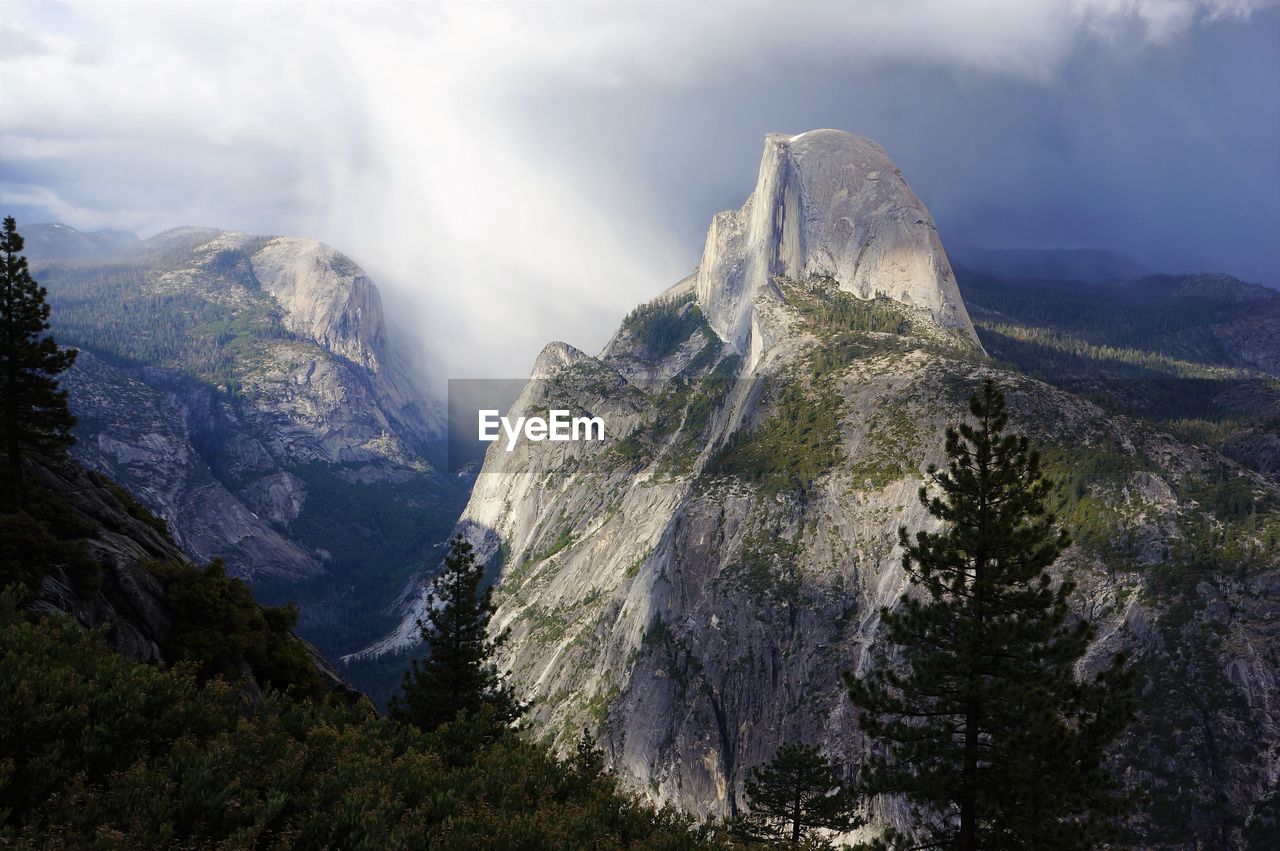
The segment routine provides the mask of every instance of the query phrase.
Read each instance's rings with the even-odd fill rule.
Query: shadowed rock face
[[[831,278],[844,290],[865,299],[882,295],[927,312],[940,326],[974,332],[931,217],[882,148],[872,141],[836,130],[815,130],[795,136],[771,133],[767,138],[756,187],[741,209],[717,214],[710,227],[696,281],[697,300],[714,330],[743,353],[750,351],[751,315],[756,296],[778,275],[792,279]]]
[[[942,463],[945,427],[966,417],[968,396],[989,376],[1005,387],[1015,428],[1046,449],[1054,476],[1079,479],[1062,493],[1077,542],[1056,568],[1079,582],[1078,614],[1097,623],[1099,637],[1083,667],[1092,671],[1118,649],[1129,650],[1141,672],[1144,718],[1116,752],[1129,780],[1157,801],[1137,817],[1150,846],[1178,847],[1193,835],[1209,846],[1238,828],[1275,776],[1280,727],[1280,680],[1272,650],[1280,565],[1260,534],[1213,507],[1201,488],[1221,475],[1261,500],[1280,500],[1280,489],[1204,447],[1189,446],[1142,422],[1112,416],[1077,396],[994,366],[983,356],[926,213],[878,146],[846,134],[822,131],[795,137],[770,137],[756,191],[741,211],[715,217],[701,268],[649,307],[647,325],[629,319],[597,358],[557,342],[545,348],[512,415],[555,408],[592,412],[608,423],[605,443],[519,443],[512,452],[491,447],[459,527],[486,557],[501,565],[494,628],[511,631],[500,660],[533,706],[534,732],[569,750],[585,726],[597,734],[613,771],[638,794],[701,814],[730,814],[742,805],[742,782],[785,741],[818,745],[854,777],[867,747],[842,685],[841,672],[863,673],[880,634],[879,607],[895,603],[905,586],[896,530],[934,527],[916,497],[930,463]],[[1204,525],[1228,530],[1247,546],[1227,570],[1187,561],[1180,553]],[[413,642],[422,594],[405,600],[403,626],[370,651],[385,652]],[[891,799],[874,805],[872,826],[903,823],[906,809]],[[1189,788],[1212,790],[1190,804],[1181,797]],[[1170,593],[1171,575],[1198,578]],[[661,321],[679,334],[649,334]]]
[[[43,577],[39,589],[23,605],[35,615],[64,613],[85,628],[102,630],[107,647],[132,661],[162,664],[175,661],[162,655],[171,634],[174,620],[164,584],[152,571],[154,563],[165,562],[188,565],[187,555],[167,536],[141,516],[108,481],[70,461],[54,463],[38,456],[24,461],[28,480],[55,494],[78,525],[88,530],[84,552],[101,570],[99,581],[90,589],[81,588],[64,567],[55,567]],[[326,687],[350,700],[364,699],[313,646],[295,637],[303,646]],[[246,694],[259,695],[263,692],[252,670],[246,667],[247,681],[240,685]]]
[[[82,351],[73,370],[62,379],[81,421],[73,454],[92,469],[107,472],[165,519],[180,545],[194,558],[204,562],[221,555],[236,574],[297,580],[323,572],[322,560],[281,533],[297,515],[306,494],[301,482],[280,471],[265,446],[245,432],[228,441],[219,456],[235,464],[234,474],[247,482],[239,496],[217,477],[198,449],[217,403],[207,388],[193,388],[162,374],[137,376]]]

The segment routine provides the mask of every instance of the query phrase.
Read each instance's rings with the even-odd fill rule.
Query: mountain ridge
[[[1053,505],[1077,542],[1054,570],[1080,584],[1076,615],[1094,621],[1099,633],[1086,667],[1127,649],[1139,669],[1144,713],[1116,756],[1151,797],[1128,828],[1148,847],[1176,847],[1190,835],[1210,842],[1239,830],[1276,778],[1276,756],[1250,743],[1280,741],[1280,696],[1268,614],[1280,591],[1280,485],[1216,453],[988,358],[969,324],[943,323],[929,309],[946,257],[903,268],[924,269],[923,299],[897,300],[872,290],[868,299],[806,260],[783,215],[773,254],[733,248],[739,263],[703,264],[698,274],[722,287],[678,287],[632,313],[597,357],[550,343],[512,413],[561,408],[594,412],[611,424],[606,444],[520,443],[510,452],[491,447],[458,527],[497,570],[495,628],[511,631],[501,659],[532,708],[534,733],[568,749],[584,725],[598,735],[610,764],[629,789],[702,815],[737,813],[746,775],[788,740],[817,745],[853,780],[864,748],[839,673],[862,673],[880,636],[877,613],[905,588],[896,531],[934,527],[915,499],[930,463],[940,462],[945,427],[966,417],[968,395],[988,377],[998,380],[1009,399],[1013,427],[1045,449],[1047,470],[1059,483]],[[378,649],[413,641],[421,594],[402,610],[401,626]],[[902,802],[883,800],[871,807],[872,828],[906,823]],[[746,232],[714,225],[708,243],[730,244]],[[1202,725],[1179,725],[1184,713],[1199,713]],[[1215,791],[1188,798],[1185,788]]]
[[[56,613],[67,615],[83,628],[101,630],[106,646],[130,661],[161,665],[185,661],[197,665],[203,677],[220,673],[235,679],[245,695],[259,696],[268,688],[297,688],[300,694],[338,694],[348,701],[367,699],[345,681],[314,646],[290,633],[284,621],[256,606],[247,595],[234,595],[235,584],[213,568],[197,568],[172,539],[162,521],[150,513],[123,488],[73,461],[34,456],[23,461],[32,493],[22,515],[42,531],[24,541],[7,540],[8,557],[25,548],[22,564],[28,590],[22,606],[35,617]],[[217,597],[221,611],[191,605],[187,597],[202,580],[232,593]],[[238,647],[247,635],[236,634],[237,629],[259,630],[263,645]],[[206,630],[218,634],[215,646],[190,641],[190,635]],[[11,520],[3,530],[7,539],[17,531]]]
[[[457,484],[437,470],[444,456],[442,410],[386,329],[378,288],[352,260],[320,242],[184,226],[156,235],[129,252],[70,259],[31,258],[34,276],[49,290],[54,336],[84,353],[64,379],[79,422],[75,453],[83,462],[121,482],[168,523],[179,543],[200,561],[223,555],[233,575],[249,578],[262,599],[304,603],[300,629],[331,653],[349,650],[362,629],[374,629],[430,539],[445,535],[463,501]]]

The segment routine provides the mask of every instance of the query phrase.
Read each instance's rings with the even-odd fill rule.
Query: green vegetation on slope
[[[304,647],[290,636],[298,618],[297,606],[265,607],[257,605],[247,584],[227,576],[221,559],[199,569],[179,562],[158,562],[147,566],[165,584],[165,603],[172,620],[170,636],[162,649],[166,660],[195,663],[201,681],[218,675],[234,682],[246,664],[261,684],[280,690],[295,690],[302,695],[322,695],[326,689]]]
[[[143,565],[163,586],[168,632],[159,649],[166,660],[189,663],[202,681],[218,675],[236,679],[248,671],[257,681],[279,689],[292,689],[301,694],[322,694],[325,689],[304,647],[291,637],[298,615],[296,606],[264,607],[257,605],[246,583],[227,576],[220,559],[203,568],[175,560],[153,560]],[[35,482],[29,487],[29,499],[21,510],[0,512],[0,574],[6,582],[15,582],[30,592],[38,591],[45,576],[64,576],[76,593],[88,599],[100,593],[124,611],[130,610],[114,584],[115,567],[92,555],[99,524],[75,508],[62,494]],[[169,538],[163,522],[138,503],[126,491],[98,474],[88,474],[89,481],[116,500],[126,515]],[[129,534],[127,527],[110,531]]]
[[[244,362],[262,356],[264,341],[294,338],[280,324],[280,309],[269,294],[261,292],[253,275],[246,250],[226,250],[206,263],[193,281],[168,281],[156,271],[166,263],[179,263],[184,257],[182,251],[143,255],[115,261],[50,263],[39,268],[40,281],[49,289],[56,333],[69,344],[88,349],[111,362],[126,365],[147,365],[178,369],[197,380],[233,393],[240,391]]]
[[[649,359],[661,360],[670,354],[698,328],[705,326],[705,319],[695,303],[693,292],[681,297],[663,298],[638,306],[625,317],[622,326],[644,350]]]
[[[1219,378],[1245,375],[1242,370],[1233,367],[1209,365],[1139,348],[1100,344],[1051,328],[986,321],[980,321],[977,326],[984,340],[993,347],[1010,354],[1021,364],[1033,367],[1036,373],[1051,376],[1085,375],[1103,368],[1118,376],[1145,377],[1162,374],[1183,378]]]
[[[102,565],[90,555],[88,540],[96,528],[57,494],[37,483],[27,485],[23,506],[10,511],[0,511],[0,575],[4,582],[15,582],[33,590],[39,587],[44,577],[57,567],[65,574],[75,590],[85,594],[95,593],[102,585]]]
[[[360,467],[314,463],[289,468],[306,486],[307,497],[299,516],[289,525],[288,536],[328,555],[324,574],[311,580],[280,582],[264,579],[256,580],[254,590],[260,600],[272,602],[296,601],[304,610],[303,631],[324,651],[336,654],[367,645],[393,626],[394,620],[381,610],[420,569],[439,560],[435,545],[447,538],[466,496],[451,480],[425,475],[409,475],[400,480],[356,482]]]
[[[1117,507],[1123,499],[1121,492],[1135,472],[1150,468],[1142,460],[1111,443],[1103,443],[1097,446],[1047,447],[1042,450],[1042,465],[1048,479],[1054,483],[1054,490],[1048,506],[1071,532],[1074,542],[1106,558],[1112,563],[1129,563],[1133,556],[1131,548],[1132,543],[1124,533],[1125,522]]]
[[[710,834],[670,811],[655,811],[622,795],[594,762],[557,763],[545,750],[512,734],[481,745],[467,723],[453,723],[430,735],[374,716],[366,707],[297,700],[275,693],[246,705],[221,678],[201,685],[189,667],[163,669],[130,662],[109,652],[95,636],[56,616],[32,624],[18,611],[12,592],[0,597],[0,741],[0,842],[18,848],[79,847],[120,848],[391,848],[621,848],[680,849],[721,845]]]
[[[672,381],[651,394],[654,414],[652,421],[640,427],[614,444],[612,451],[623,461],[632,462],[649,461],[661,452],[658,474],[666,476],[679,476],[688,473],[702,446],[712,417],[733,385],[741,364],[741,356],[734,354],[719,358],[723,343],[713,336]]]
[[[827,337],[856,332],[872,332],[906,336],[912,332],[913,324],[907,316],[901,304],[883,296],[872,299],[864,299],[839,289],[835,280],[826,278],[815,278],[802,283],[781,279],[777,281],[789,303],[806,322],[808,328],[823,337]]]
[[[666,392],[659,400],[659,412],[656,424],[658,430],[665,433],[675,432],[675,438],[668,446],[659,465],[659,474],[680,475],[687,473],[704,445],[712,416],[721,406],[737,375],[741,364],[741,356],[734,354],[723,358],[709,371],[695,382],[678,377],[673,389]],[[721,347],[718,339],[704,347],[714,357]]]
[[[769,418],[748,432],[735,432],[716,456],[707,464],[707,477],[730,476],[754,483],[765,493],[804,490],[833,466],[839,458],[840,429],[838,415],[839,407],[829,387],[792,382],[782,385],[772,395],[770,406],[773,412]]]
[[[707,466],[706,477],[730,476],[756,484],[765,494],[805,490],[839,461],[840,432],[837,382],[853,363],[868,357],[918,348],[941,351],[953,356],[966,354],[949,341],[915,335],[918,330],[903,306],[887,298],[863,299],[838,289],[833,280],[817,279],[799,283],[780,278],[775,280],[789,305],[801,319],[802,328],[817,337],[820,343],[806,354],[795,374],[770,380],[766,395],[770,416],[746,432],[735,432]],[[885,477],[914,469],[914,461],[905,456],[914,449],[911,423],[899,417],[892,422],[879,424],[892,433],[882,437],[900,442],[876,458],[865,457],[855,473],[863,479],[881,483]]]
[[[765,511],[758,519],[758,525],[745,535],[736,562],[730,565],[713,582],[718,583],[732,583],[746,592],[757,606],[763,606],[768,602],[777,603],[793,611],[799,605],[803,589],[803,579],[800,571],[804,564],[802,535],[798,530],[790,535],[779,533],[777,520],[770,518]]]
[[[1188,440],[1207,445],[1262,473],[1275,476],[1277,463],[1269,439],[1280,426],[1280,382],[1273,373],[1280,351],[1266,345],[1266,323],[1280,321],[1280,294],[1221,275],[1156,276],[1106,283],[1004,278],[958,270],[959,284],[987,353],[1020,371],[1063,386],[1109,409],[1141,417]]]
[[[1043,452],[1045,472],[1056,485],[1050,507],[1070,530],[1076,543],[1103,558],[1114,568],[1141,568],[1149,570],[1153,587],[1181,594],[1191,591],[1198,581],[1217,573],[1245,576],[1273,565],[1275,553],[1280,552],[1280,503],[1246,474],[1226,468],[1215,468],[1170,482],[1170,493],[1182,506],[1173,519],[1179,532],[1172,546],[1157,554],[1160,562],[1154,566],[1139,564],[1134,516],[1142,517],[1148,500],[1133,488],[1134,474],[1158,472],[1150,461],[1105,442],[1095,446],[1049,447]]]
[[[960,270],[957,275],[962,295],[975,319],[1053,330],[1092,345],[1142,351],[1209,366],[1228,367],[1241,366],[1241,351],[1221,336],[1221,325],[1280,310],[1280,294],[1223,276],[1205,275],[1174,276],[1156,275],[1130,281],[1103,283],[1005,278]]]

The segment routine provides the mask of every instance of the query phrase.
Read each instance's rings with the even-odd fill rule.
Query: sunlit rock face
[[[285,311],[285,324],[290,330],[314,340],[326,349],[371,369],[378,369],[380,352],[386,347],[381,301],[377,289],[358,266],[326,245],[315,241],[291,238],[276,238],[251,256],[254,273],[264,289],[275,297]]]
[[[937,528],[917,498],[930,464],[944,464],[945,429],[968,416],[968,399],[987,377],[997,380],[1008,396],[1012,426],[1046,449],[1052,475],[1070,481],[1072,546],[1054,570],[1079,582],[1077,614],[1097,624],[1099,638],[1082,667],[1093,671],[1117,650],[1128,650],[1142,674],[1145,719],[1115,751],[1130,783],[1170,802],[1188,788],[1213,788],[1216,796],[1190,808],[1154,803],[1142,814],[1171,836],[1214,842],[1214,817],[1239,821],[1276,775],[1273,746],[1280,741],[1280,682],[1271,623],[1280,586],[1276,553],[1251,544],[1249,572],[1195,574],[1175,604],[1150,579],[1170,575],[1168,562],[1198,530],[1222,522],[1196,490],[1215,476],[1235,477],[1260,498],[1280,500],[1280,489],[1209,449],[1180,442],[1146,423],[1110,415],[1086,400],[998,366],[983,355],[928,215],[878,145],[841,132],[769,137],[756,190],[741,211],[715,216],[699,270],[636,312],[595,358],[560,342],[545,348],[512,415],[562,408],[600,415],[607,424],[607,441],[492,445],[459,526],[497,573],[495,631],[510,630],[499,661],[529,701],[534,733],[569,751],[586,728],[596,736],[619,780],[642,796],[700,814],[728,815],[741,810],[744,779],[787,741],[818,745],[854,779],[868,747],[846,695],[842,673],[863,674],[882,635],[879,613],[907,588],[897,531]],[[426,604],[425,584],[403,601],[401,627],[366,651],[375,655],[413,644]],[[1248,759],[1229,758],[1207,731],[1229,731],[1233,743],[1267,742]],[[871,829],[905,822],[903,802],[886,799],[871,809]],[[1188,646],[1204,650],[1191,665],[1181,653]]]
[[[817,130],[797,135],[771,134],[767,137],[756,187],[741,209],[717,214],[711,223],[696,280],[697,300],[715,331],[743,352],[749,351],[750,317],[756,296],[778,275],[797,280],[812,278],[833,278],[841,289],[866,299],[882,295],[927,312],[939,325],[974,332],[931,217],[882,148],[870,140],[835,130]]]
[[[373,403],[421,435],[440,436],[443,426],[439,410],[422,396],[397,351],[388,344],[380,294],[373,282],[357,264],[329,246],[313,240],[293,238],[273,238],[251,255],[252,272],[260,285],[283,309],[282,324],[289,330],[376,376],[371,385],[379,397]]]

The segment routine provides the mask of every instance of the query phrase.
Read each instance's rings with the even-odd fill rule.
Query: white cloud
[[[550,335],[592,349],[600,345],[627,308],[677,280],[696,260],[635,180],[572,167],[573,156],[551,156],[531,137],[530,103],[559,93],[689,89],[717,82],[746,81],[797,66],[851,70],[908,65],[1049,82],[1084,35],[1122,38],[1136,27],[1142,41],[1166,42],[1202,20],[1246,16],[1264,3],[1229,0],[1075,0],[1066,2],[916,0],[835,4],[486,4],[480,5],[4,4],[5,29],[0,34],[0,201],[37,205],[79,227],[131,227],[145,233],[185,222],[322,237],[365,264],[420,323],[450,374],[521,375]]]
[[[1247,19],[1255,13],[1280,4],[1280,0],[1071,0],[1072,12],[1092,34],[1110,38],[1119,37],[1136,28],[1143,38],[1152,43],[1164,44],[1181,35],[1194,24],[1232,18]]]

